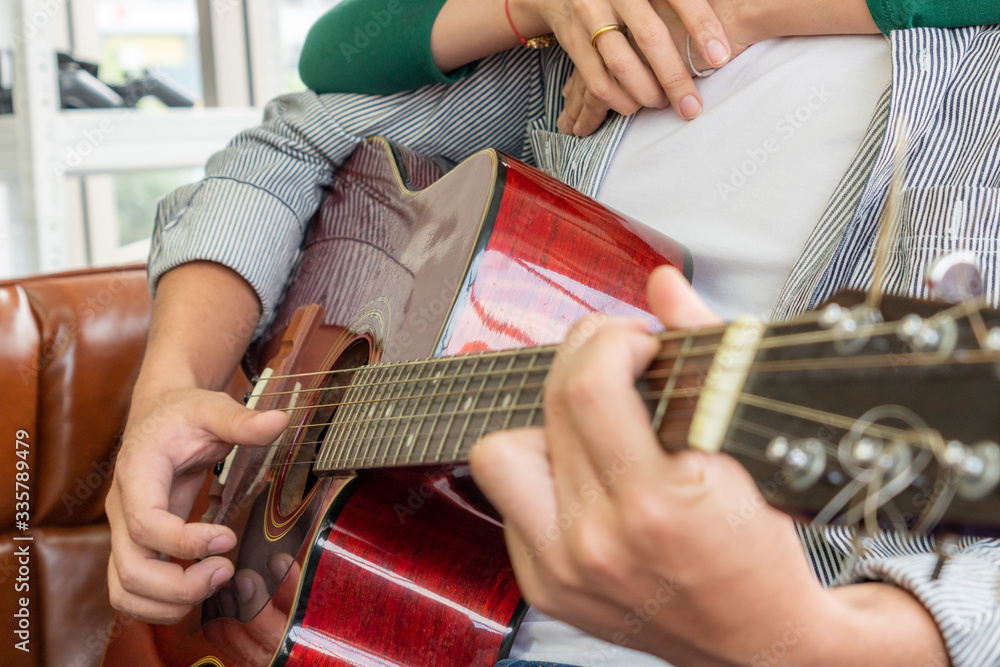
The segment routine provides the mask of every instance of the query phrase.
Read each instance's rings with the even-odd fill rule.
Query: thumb
[[[723,321],[710,309],[678,270],[671,266],[663,265],[654,270],[650,276],[647,286],[647,298],[653,312],[668,329],[690,328],[716,325]]]
[[[262,412],[247,408],[225,393],[214,393],[199,398],[192,416],[193,425],[210,433],[220,440],[235,445],[263,446],[271,444],[289,424],[288,414],[278,410],[273,410]]]

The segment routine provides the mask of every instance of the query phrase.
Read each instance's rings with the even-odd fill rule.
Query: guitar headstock
[[[975,301],[949,306],[886,296],[876,311],[861,298],[845,295],[802,319],[766,328],[751,362],[721,449],[738,459],[753,474],[767,501],[794,514],[813,518],[816,522],[863,525],[869,534],[889,527],[900,530],[1000,536],[1000,313],[983,310]]]

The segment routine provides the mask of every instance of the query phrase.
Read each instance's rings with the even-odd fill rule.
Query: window
[[[281,0],[279,23],[280,27],[280,52],[282,79],[280,83],[284,92],[296,92],[306,89],[298,75],[299,56],[309,29],[321,15],[337,4],[341,0]]]
[[[200,102],[204,100],[199,42],[198,16],[195,0],[96,0],[96,21],[100,42],[100,77],[105,83],[118,84],[140,77],[148,70],[164,75],[176,83]],[[147,98],[142,104],[158,104]]]

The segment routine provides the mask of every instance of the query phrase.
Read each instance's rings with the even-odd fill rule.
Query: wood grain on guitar
[[[214,520],[232,526],[241,539],[233,555],[238,575],[186,621],[173,627],[142,627],[163,665],[170,667],[288,665],[491,665],[506,655],[524,607],[506,555],[501,523],[473,486],[464,463],[472,443],[490,431],[542,423],[541,390],[557,344],[573,321],[593,311],[655,320],[647,311],[644,294],[649,271],[668,262],[690,274],[690,258],[682,247],[522,164],[489,150],[478,153],[442,177],[432,162],[377,138],[364,144],[343,169],[312,227],[299,268],[270,332],[246,359],[254,374],[284,349],[285,354],[257,394],[258,408],[286,409],[292,424],[272,450],[238,450],[213,511]],[[833,305],[789,323],[661,333],[662,352],[637,382],[663,446],[674,451],[693,444],[727,453],[746,466],[775,505],[822,520],[864,523],[869,532],[886,528],[1000,533],[1000,449],[995,441],[1000,429],[1000,317],[969,303],[950,308],[883,297],[878,310],[861,305]],[[322,308],[323,325],[282,344],[282,332],[307,311],[315,319]],[[130,642],[112,641],[104,664],[126,664]],[[715,397],[710,405],[698,403],[707,377]],[[691,443],[692,417],[700,412],[705,423]]]

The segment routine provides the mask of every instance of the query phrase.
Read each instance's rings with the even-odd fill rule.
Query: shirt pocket
[[[898,241],[890,255],[884,284],[887,292],[903,292],[923,298],[931,298],[927,282],[929,272],[937,260],[952,253],[967,252],[977,259],[983,278],[984,292],[993,306],[1000,305],[1000,278],[997,274],[997,253],[1000,236],[1000,188],[965,186],[940,186],[925,188],[915,188],[904,191],[901,204],[902,208]]]

